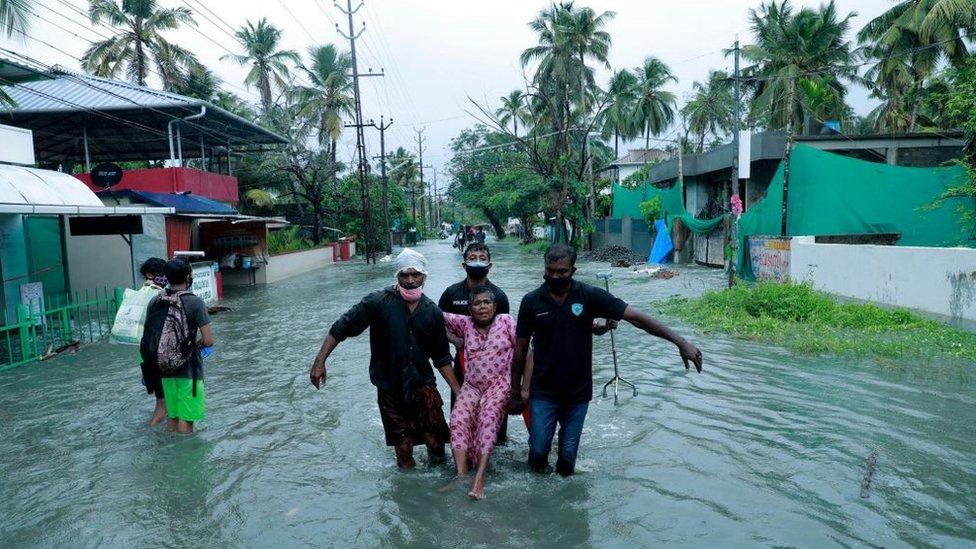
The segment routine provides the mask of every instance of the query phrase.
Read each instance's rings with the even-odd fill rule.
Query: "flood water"
[[[522,419],[510,419],[510,443],[496,451],[484,501],[468,501],[465,487],[443,492],[453,466],[428,467],[421,447],[416,471],[399,473],[383,436],[373,388],[368,384],[366,336],[344,342],[332,356],[327,386],[317,393],[308,382],[308,368],[330,323],[361,296],[392,281],[393,265],[364,266],[359,263],[332,267],[270,286],[232,292],[227,304],[236,310],[215,316],[216,354],[206,361],[208,416],[195,436],[183,437],[145,426],[153,401],[141,388],[134,349],[106,344],[88,346],[79,354],[0,373],[0,546],[5,547],[415,546],[478,547],[791,546],[972,546],[976,538],[976,400],[970,364],[957,374],[927,376],[867,361],[796,357],[776,348],[698,334],[678,325],[705,353],[704,374],[686,373],[672,347],[624,325],[617,335],[622,374],[638,384],[640,395],[593,399],[584,432],[577,475],[569,479],[531,474],[524,463],[528,447]],[[722,284],[720,272],[688,267],[670,281],[640,279],[619,269],[611,290],[639,307],[672,295],[695,295]],[[515,310],[522,295],[541,282],[541,257],[496,245],[492,280],[507,291]],[[448,244],[422,245],[432,264],[427,293],[436,299],[444,287],[462,277],[457,254]],[[613,375],[609,339],[595,341],[595,386]],[[860,497],[866,457],[874,451],[878,460],[867,498]],[[577,278],[591,282],[602,265],[582,263]]]

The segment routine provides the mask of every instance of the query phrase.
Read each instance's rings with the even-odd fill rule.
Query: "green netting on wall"
[[[860,160],[818,150],[808,146],[798,145],[791,155],[791,175],[788,196],[787,236],[814,236],[901,233],[897,245],[941,247],[948,246],[974,246],[972,220],[967,227],[961,219],[960,208],[973,213],[973,199],[965,198],[948,200],[935,210],[928,207],[949,187],[963,184],[968,176],[962,167],[924,168],[908,168]],[[782,162],[763,199],[754,205],[740,218],[738,227],[739,245],[737,268],[739,276],[747,280],[755,279],[749,259],[748,236],[780,234],[783,186],[783,166]]]
[[[643,218],[640,208],[640,203],[645,200],[650,200],[657,196],[661,197],[665,220],[670,228],[674,218],[680,218],[685,226],[693,232],[700,234],[710,234],[723,223],[724,215],[708,220],[701,220],[688,213],[684,206],[683,185],[679,183],[669,188],[663,189],[647,184],[633,190],[618,185],[614,185],[612,217],[617,218],[630,217],[639,219]]]

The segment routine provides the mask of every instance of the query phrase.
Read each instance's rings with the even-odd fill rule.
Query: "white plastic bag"
[[[111,332],[110,341],[114,343],[130,345],[140,345],[149,302],[159,294],[159,290],[146,286],[139,290],[125,289],[123,300],[118,310]]]

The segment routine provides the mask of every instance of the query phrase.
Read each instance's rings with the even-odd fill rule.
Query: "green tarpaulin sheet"
[[[953,246],[974,246],[972,220],[964,221],[963,214],[974,210],[974,200],[970,198],[950,199],[934,210],[928,207],[949,187],[961,185],[968,181],[966,171],[960,166],[936,168],[908,168],[860,160],[818,150],[808,146],[798,145],[791,154],[791,174],[788,196],[787,236],[863,235],[868,234],[900,233],[897,245],[938,247]],[[740,279],[755,280],[749,259],[748,237],[758,235],[780,236],[783,187],[783,166],[782,162],[764,197],[741,216],[738,227],[739,247],[737,269]]]
[[[679,218],[688,229],[697,234],[709,234],[722,225],[724,216],[720,216],[706,220],[697,219],[685,209],[684,202],[683,184],[679,182],[670,188],[659,188],[649,184],[642,185],[636,189],[629,189],[615,184],[613,198],[613,217],[620,218],[625,216],[639,219],[643,218],[640,208],[640,203],[645,200],[650,200],[657,196],[661,197],[665,220],[670,228],[675,218]]]

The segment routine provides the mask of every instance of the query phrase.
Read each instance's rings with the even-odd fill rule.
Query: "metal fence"
[[[44,306],[40,308],[19,305],[17,309],[17,321],[0,327],[0,371],[6,370],[53,356],[68,347],[98,341],[109,334],[124,292],[121,287],[110,291],[108,287],[80,293],[45,296]]]

